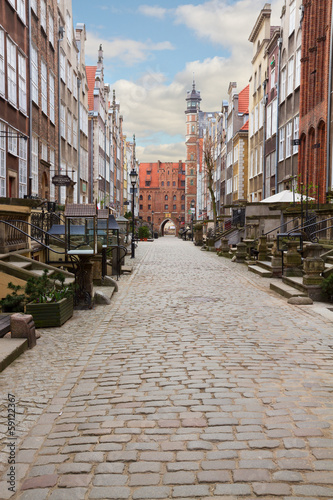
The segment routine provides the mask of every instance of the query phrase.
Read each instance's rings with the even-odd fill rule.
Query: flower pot
[[[73,314],[73,297],[66,297],[57,302],[41,303],[28,303],[26,306],[26,313],[32,315],[35,323],[36,328],[47,327],[53,327],[60,326],[66,322]]]

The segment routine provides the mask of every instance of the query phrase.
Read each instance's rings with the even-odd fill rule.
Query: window
[[[150,186],[151,182],[152,181],[145,181],[145,186]]]
[[[253,85],[254,89],[253,87],[253,93],[255,93],[257,88],[257,74],[255,71],[254,76]]]
[[[192,178],[190,181],[190,185],[193,186],[194,185],[194,181]]]
[[[34,195],[38,195],[38,138],[34,136],[32,138],[32,158],[31,169],[32,183],[31,188],[33,196]]]
[[[143,210],[143,206],[144,205],[140,204],[140,210]]]
[[[254,118],[254,111],[252,111],[249,118],[249,125],[250,137],[254,136],[253,135]]]
[[[275,86],[275,68],[276,67],[272,68],[271,73],[271,82],[270,80],[271,86],[271,90],[273,90]]]
[[[139,199],[142,200],[143,200],[143,195],[140,195]]]
[[[259,65],[258,74],[258,88],[260,87],[261,83],[261,65]]]
[[[61,122],[60,124],[61,128],[61,135],[65,140],[66,136],[66,132],[65,115],[65,107],[62,103],[61,106],[61,114],[60,118]]]
[[[290,4],[289,24],[289,36],[295,31],[295,27],[296,9],[296,2],[297,1],[293,0]]]
[[[238,174],[236,174],[233,178],[233,191],[236,192],[238,191]]]
[[[32,72],[31,76],[32,88],[32,99],[38,106],[38,52],[36,48],[32,45],[31,56]]]
[[[264,109],[263,100],[261,100],[259,106],[259,129],[263,127],[263,117]]]
[[[26,59],[23,55],[19,53],[18,56],[18,64],[19,86],[19,106],[20,110],[26,113],[27,109],[27,92],[26,69]]]
[[[294,119],[294,132],[293,136],[294,140],[298,140],[299,138],[299,116],[296,116]],[[293,148],[293,154],[297,154],[298,152],[298,145],[294,145]]]
[[[41,96],[42,112],[46,114],[47,115],[48,108],[47,103],[47,66],[46,64],[42,59],[41,64]]]
[[[62,49],[60,52],[60,76],[64,83],[65,83],[65,65],[66,59],[65,54]]]
[[[277,130],[277,99],[274,99],[273,103],[272,101],[272,135],[276,134]]]
[[[5,136],[6,128],[5,124],[2,122],[0,122],[0,196],[5,198],[6,194],[6,140]]]
[[[17,132],[11,128],[9,126],[8,129],[8,152],[15,156],[17,156]]]
[[[41,26],[45,32],[46,34],[46,4],[45,0],[41,0],[41,2],[40,7],[41,5],[40,16]]]
[[[168,204],[165,204],[164,207],[165,210],[168,210]]]
[[[33,10],[36,15],[37,15],[37,0],[30,0],[31,9]]]
[[[78,121],[74,116],[73,119],[73,146],[76,150],[77,148],[77,135]]]
[[[176,195],[174,195],[173,198],[174,201],[176,201]]]
[[[148,195],[148,199],[150,202],[151,199],[151,195]]]
[[[152,205],[148,204],[148,210],[151,210],[151,206]]]
[[[258,104],[255,108],[254,113],[254,132],[255,134],[258,130],[259,123],[258,108]]]
[[[174,180],[172,184],[174,186],[176,186],[176,182]]]
[[[168,200],[168,195],[165,195],[165,200]]]
[[[185,182],[183,179],[181,182],[181,187],[185,187]]]
[[[49,15],[49,41],[54,48],[54,20],[50,10]]]
[[[190,175],[193,176],[194,175],[194,171],[192,168],[190,171]]]
[[[27,142],[25,139],[21,138],[19,140],[19,198],[24,198],[24,197],[27,193]]]
[[[46,143],[45,142],[41,142],[41,159],[45,161],[46,162],[48,162],[48,147]]]
[[[185,210],[185,205],[183,205],[185,204],[181,205],[181,210]]]
[[[17,80],[16,73],[16,46],[7,36],[7,70],[8,92],[8,98],[9,102],[16,106],[17,104],[17,87],[16,78]]]
[[[70,46],[71,44],[72,34],[71,27],[72,29],[71,18],[70,14],[67,10],[66,15],[66,29],[67,41]]]
[[[294,57],[291,57],[288,62],[288,81],[287,90],[289,96],[293,91],[294,87],[294,85],[293,87],[294,73]]]
[[[177,207],[176,205],[173,205],[173,209],[174,211],[178,208]]]
[[[295,81],[295,88],[299,87],[301,82],[301,47],[297,49],[296,54],[296,62]]]
[[[170,182],[168,180],[167,185],[168,186],[170,186]]]
[[[67,86],[70,92],[72,92],[72,77],[71,66],[69,62],[67,60]]]
[[[266,130],[266,134],[267,138],[270,138],[272,134],[272,104],[269,104],[267,107],[267,119]]]
[[[283,67],[281,71],[281,79],[280,94],[280,98],[281,102],[285,100],[286,96],[286,67]]]
[[[50,73],[49,76],[49,102],[50,108],[49,112],[50,120],[54,125],[55,121],[55,79],[54,75]]]
[[[291,149],[292,143],[291,145],[292,137],[292,123],[291,121],[287,123],[286,128],[286,158],[290,157],[291,155]]]
[[[0,31],[0,93],[1,95],[5,95],[5,64],[4,60],[5,56],[4,37],[4,32],[1,28]]]
[[[73,91],[73,96],[77,101],[78,97],[78,82],[77,75],[73,70],[73,87],[72,85]]]
[[[279,131],[279,161],[282,161],[284,158],[284,150],[285,134],[284,127],[281,127]]]
[[[67,140],[68,144],[71,144],[72,142],[72,114],[68,109],[67,112]]]
[[[259,158],[258,171],[259,174],[262,173],[263,169],[263,148],[264,147],[260,146],[259,154]]]
[[[25,0],[17,0],[17,10],[18,14],[24,23],[25,23],[26,18],[25,11]]]
[[[250,158],[250,178],[253,178],[253,151],[251,151]]]
[[[161,186],[164,186],[164,181],[162,181],[161,184]]]

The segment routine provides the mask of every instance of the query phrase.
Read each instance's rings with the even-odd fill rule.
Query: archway
[[[168,218],[164,220],[163,221],[160,225],[159,230],[160,235],[163,236],[168,235],[172,235],[176,236],[177,234],[177,222],[171,219],[172,218]]]

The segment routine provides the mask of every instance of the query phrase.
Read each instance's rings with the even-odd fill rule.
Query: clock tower
[[[199,137],[199,122],[200,100],[201,102],[200,92],[195,89],[195,82],[193,79],[192,91],[188,91],[186,99],[187,107],[185,112],[186,118],[186,150],[185,173],[185,223],[191,223],[191,208],[195,208],[194,217],[195,219],[198,214],[196,214],[197,196],[197,170],[199,150],[199,145],[198,141]]]

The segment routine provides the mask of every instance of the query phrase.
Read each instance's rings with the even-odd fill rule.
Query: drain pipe
[[[278,40],[278,45],[279,49],[278,56],[278,67],[277,72],[278,70],[277,89],[277,106],[276,129],[276,150],[275,181],[275,193],[278,193],[278,178],[279,146],[279,110],[280,88],[280,77],[281,55],[282,43],[282,39],[281,36]]]
[[[266,114],[267,98],[266,89],[267,83],[267,79],[265,79],[262,85],[264,93],[263,100],[263,160],[262,158],[263,164],[263,199],[267,198],[266,197],[266,159],[265,155],[266,153]]]
[[[63,39],[64,34],[64,30],[63,26],[59,26],[58,39],[58,175],[62,174],[61,173],[61,85],[60,64],[60,44]],[[58,200],[59,206],[61,203],[61,186],[58,186]]]
[[[79,78],[77,79],[78,99],[78,129],[77,133],[78,141],[77,148],[78,146],[78,155],[77,176],[77,203],[80,204],[80,199],[81,183],[80,179],[81,173],[80,163],[81,159],[80,144],[80,125],[81,127],[80,120],[80,97],[81,79]]]
[[[29,176],[28,193],[28,197],[31,197],[32,193],[32,174],[31,170],[32,166],[32,77],[31,79],[32,71],[32,45],[31,22],[31,0],[27,3],[29,3],[29,12],[28,16],[29,30],[29,73],[30,77],[29,86],[29,92],[30,96],[29,103]]]
[[[327,136],[326,167],[326,195],[331,187],[333,189],[333,173],[330,164],[330,159],[333,165],[333,158],[330,150],[331,144],[330,138],[331,132],[331,124],[332,116],[331,118],[332,106],[332,101],[331,103],[332,95],[332,75],[333,53],[333,3],[332,1],[331,12],[331,22],[330,45],[329,64],[328,101],[327,131]]]

